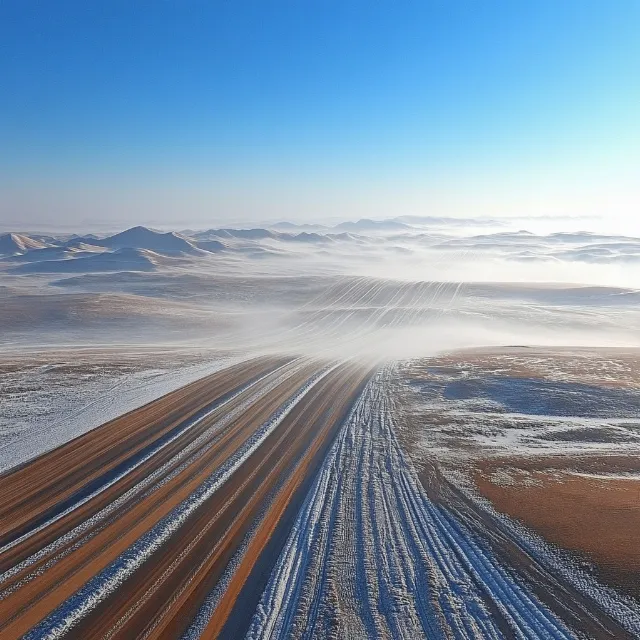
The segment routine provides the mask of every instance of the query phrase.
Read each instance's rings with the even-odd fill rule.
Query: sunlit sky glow
[[[207,224],[220,220],[302,219],[383,217],[406,214],[478,216],[519,215],[603,215],[632,225],[640,213],[640,7],[636,0],[437,1],[411,2],[332,0],[283,1],[147,0],[60,1],[6,0],[0,4],[0,220],[4,222],[73,224],[94,221]]]

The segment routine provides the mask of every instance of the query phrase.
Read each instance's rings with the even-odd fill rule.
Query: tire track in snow
[[[356,637],[503,638],[506,630],[516,638],[571,638],[575,635],[531,594],[497,559],[490,550],[444,508],[430,501],[394,437],[393,400],[389,394],[391,370],[385,369],[372,380],[352,410],[302,508],[253,619],[247,638],[293,638]]]

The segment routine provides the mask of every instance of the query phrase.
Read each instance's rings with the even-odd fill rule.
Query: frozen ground
[[[69,440],[101,424],[232,362],[233,356],[202,350],[168,349],[70,349],[64,350],[45,350],[38,352],[8,351],[0,356],[0,394],[2,401],[0,416],[0,471],[4,471]]]
[[[407,362],[401,367],[400,382],[404,417],[412,426],[405,434],[413,443],[411,454],[417,460],[422,455],[448,462],[450,468],[467,465],[470,459],[483,459],[488,456],[608,454],[640,454],[640,352],[633,350],[559,350],[514,348],[510,349],[461,352],[452,355]]]
[[[455,487],[473,492],[473,472],[483,460],[560,451],[567,455],[640,451],[635,382],[631,373],[627,384],[603,385],[592,379],[587,383],[576,374],[563,388],[550,378],[575,361],[575,354],[553,365],[552,355],[542,359],[531,356],[482,366],[476,354],[382,366],[353,406],[302,503],[249,626],[249,638],[429,637],[434,638],[543,638],[608,637],[628,637],[640,631],[639,605],[603,585],[542,539],[475,495],[470,503]],[[5,406],[32,414],[46,403],[47,414],[5,435],[2,457],[5,468],[47,449],[133,407],[232,361],[232,355],[183,349],[141,350],[125,354],[97,349],[37,354],[5,354],[3,379],[15,395]],[[496,484],[527,483],[533,474],[527,468],[487,468],[483,470]],[[425,476],[425,461],[436,461],[446,478],[436,492]],[[621,415],[607,419],[584,416],[590,406]],[[624,366],[610,355],[611,367],[601,367],[601,377]],[[134,558],[145,538],[129,549]],[[547,373],[531,371],[535,363]],[[92,403],[80,402],[90,394]],[[305,387],[290,402],[297,402]]]
[[[322,471],[309,494],[265,592],[249,633],[250,638],[438,637],[477,638],[501,638],[506,628],[519,638],[570,638],[573,634],[502,565],[488,547],[442,506],[435,505],[427,496],[401,449],[394,433],[394,400],[390,390],[390,371],[383,370],[366,388],[322,467]]]
[[[640,353],[633,350],[584,349],[580,350],[513,347],[499,350],[482,349],[404,363],[397,378],[399,436],[426,486],[438,485],[440,502],[450,505],[464,521],[474,523],[493,545],[520,567],[527,567],[532,556],[551,574],[560,575],[582,595],[591,598],[635,633],[640,630],[638,575],[640,560],[637,533],[640,520]]]
[[[570,504],[582,501],[596,515],[625,506],[623,537],[637,542],[640,512],[629,498],[640,472],[640,357],[631,347],[640,347],[638,239],[584,234],[535,235],[522,231],[486,233],[416,228],[381,235],[362,221],[352,227],[303,229],[222,229],[166,235],[138,227],[109,237],[38,237],[8,236],[0,260],[0,473],[238,358],[261,353],[389,363],[368,386],[339,433],[308,493],[300,494],[277,539],[285,548],[266,555],[278,561],[251,624],[251,637],[549,637],[626,637],[623,630],[640,633],[638,606],[608,587],[623,584],[613,563],[634,553],[634,544],[620,545],[605,577],[580,555],[578,569],[571,562],[579,537],[548,537],[537,504],[554,505],[556,514],[576,515]],[[453,349],[506,344],[547,346],[474,349],[436,357]],[[593,528],[595,521],[583,516],[575,530]],[[204,602],[218,602],[215,589]]]

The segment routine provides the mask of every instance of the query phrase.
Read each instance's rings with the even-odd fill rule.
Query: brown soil
[[[508,484],[493,482],[489,473],[475,473],[475,482],[480,493],[491,501],[497,510],[515,518],[537,532],[550,542],[596,564],[595,570],[604,581],[632,595],[640,596],[640,481],[636,479],[603,479],[550,470],[547,466],[547,470],[530,471],[527,482]],[[510,468],[493,464],[494,470]]]

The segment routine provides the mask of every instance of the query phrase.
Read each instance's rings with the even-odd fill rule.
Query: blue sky
[[[341,217],[413,214],[490,215],[602,213],[629,217],[640,205],[640,159],[640,2],[628,0],[385,1],[277,0],[144,0],[60,1],[3,0],[0,4],[0,217],[43,222],[57,216],[64,222],[96,218],[170,222],[177,205],[184,220]]]

